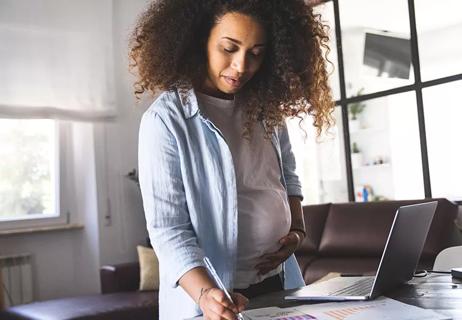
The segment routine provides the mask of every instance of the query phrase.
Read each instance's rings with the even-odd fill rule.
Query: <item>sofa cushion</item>
[[[454,222],[458,214],[458,205],[445,199],[434,199],[438,200],[438,204],[435,215],[430,228],[422,254],[422,258],[432,258],[434,259],[439,252],[448,247],[454,245],[458,245],[458,243],[453,243],[451,238],[455,228]]]
[[[302,274],[303,275],[307,274],[307,271],[310,265],[313,261],[317,259],[317,257],[316,256],[303,254],[304,255],[296,255],[296,258]]]
[[[324,256],[349,256],[356,255],[374,257],[380,256],[396,211],[398,204],[394,202],[350,203],[333,204],[330,208],[326,221],[324,230],[319,249],[319,253]]]
[[[382,252],[397,209],[403,205],[432,201],[432,199],[425,199],[421,200],[389,201],[383,202],[351,203],[335,204],[331,205],[325,224],[324,230],[319,248],[319,254],[323,256],[353,256],[380,257]],[[445,246],[447,241],[442,240],[449,232],[457,211],[457,206],[453,213],[450,207],[451,203],[444,199],[438,199],[439,204],[433,221],[430,229],[429,234],[423,253],[424,257],[434,256],[441,247]]]
[[[114,265],[106,265],[101,267],[100,270],[101,291],[103,294],[112,293],[126,291],[136,291],[139,289],[140,279],[140,269],[139,262],[131,262],[129,263],[125,263]]]
[[[313,254],[317,252],[323,231],[325,222],[331,205],[330,203],[325,204],[317,205],[303,206],[303,212],[306,230],[306,236],[300,247],[298,249],[296,253],[301,255],[304,254]]]
[[[158,292],[154,291],[147,292],[128,292],[98,295],[93,295],[52,300],[21,305],[12,307],[0,313],[0,319],[5,320],[21,319],[48,320],[70,320],[74,319],[83,320],[107,319],[116,320],[128,320],[132,319],[143,320],[149,320],[158,319]]]
[[[159,290],[159,263],[156,255],[153,249],[138,245],[137,248],[138,255],[140,267],[140,281],[139,290],[143,291],[148,290]]]

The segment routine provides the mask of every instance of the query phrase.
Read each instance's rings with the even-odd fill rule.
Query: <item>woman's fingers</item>
[[[255,267],[255,269],[259,270],[259,274],[265,274],[270,271],[274,269],[286,260],[293,252],[293,248],[284,246],[276,253],[264,255],[259,261]]]
[[[227,298],[225,294],[222,290],[217,289],[212,292],[211,293],[211,297],[215,300],[220,304],[227,308],[232,308],[233,305],[231,301]]]
[[[237,308],[238,308],[238,312],[241,312],[246,309],[245,308],[247,305],[249,301],[250,300],[243,295],[238,293],[233,293],[232,295],[233,301],[234,301]]]
[[[272,270],[277,268],[282,262],[283,260],[279,261],[277,261],[265,263],[261,263],[256,266],[255,269],[257,269],[259,275],[265,274]]]
[[[223,291],[219,289],[215,288],[209,291],[201,300],[201,304],[200,306],[204,314],[204,319],[217,320],[223,320],[221,319],[230,320],[236,320],[236,313],[238,313],[238,308],[228,299]]]
[[[262,255],[259,259],[259,261],[255,267],[258,271],[258,274],[265,274],[272,270],[276,268],[282,263],[293,253],[294,253],[299,244],[300,239],[298,235],[293,232],[288,232],[290,233],[283,237],[279,241],[281,247],[278,251]]]
[[[292,249],[289,247],[284,246],[280,248],[280,250],[274,253],[268,254],[263,255],[259,260],[258,264],[256,265],[262,264],[275,263],[279,263],[283,261],[292,253]]]
[[[236,320],[236,313],[238,312],[233,312],[222,305],[218,303],[215,304],[210,307],[210,311],[214,314],[216,319],[220,319],[220,320],[224,319],[229,320]]]

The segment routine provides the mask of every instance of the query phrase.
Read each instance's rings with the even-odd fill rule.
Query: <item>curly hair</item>
[[[207,65],[206,43],[213,25],[225,14],[229,12],[240,13],[253,17],[264,27],[269,39],[263,62],[260,68],[253,77],[238,93],[246,115],[244,133],[248,135],[254,122],[264,120],[270,133],[288,117],[297,117],[302,119],[305,114],[311,115],[318,134],[333,124],[332,112],[334,107],[326,69],[326,58],[322,55],[323,47],[329,53],[327,27],[321,21],[320,15],[314,14],[312,8],[301,0],[155,0],[139,18],[130,40],[130,69],[138,73],[138,79],[134,85],[137,98],[145,92],[154,93],[159,90],[188,90],[205,78]]]

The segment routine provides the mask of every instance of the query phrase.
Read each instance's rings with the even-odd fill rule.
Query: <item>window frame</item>
[[[344,58],[342,42],[342,30],[340,18],[340,11],[339,0],[316,0],[311,2],[313,6],[321,5],[328,2],[333,2],[335,25],[336,47],[339,78],[340,99],[335,101],[335,106],[341,107],[343,129],[347,184],[349,201],[355,202],[353,175],[351,156],[351,142],[349,129],[348,105],[355,102],[360,102],[395,94],[414,91],[416,95],[417,114],[418,118],[423,176],[425,198],[432,198],[427,144],[424,111],[424,104],[422,94],[423,89],[429,87],[456,81],[462,80],[462,73],[455,74],[426,81],[422,81],[421,77],[418,38],[416,23],[416,17],[414,0],[408,0],[408,10],[410,29],[411,53],[412,63],[414,75],[414,83],[390,89],[352,97],[347,97],[346,90],[346,82],[344,66]],[[462,205],[462,199],[454,202]]]
[[[68,127],[63,123],[57,120],[53,120],[55,125],[55,155],[56,173],[54,178],[56,187],[55,190],[55,206],[58,211],[57,215],[42,215],[32,218],[14,218],[6,220],[0,220],[0,232],[21,229],[31,229],[52,226],[70,224],[70,215],[67,203],[66,186],[64,182],[69,179],[62,179],[66,177],[66,164],[68,158],[66,148],[63,147],[67,139],[68,131]]]

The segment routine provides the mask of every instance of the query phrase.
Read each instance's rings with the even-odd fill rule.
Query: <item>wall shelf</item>
[[[385,168],[391,168],[391,164],[389,163],[383,163],[385,164],[369,165],[365,165],[355,168],[352,169],[356,170],[371,170]]]

